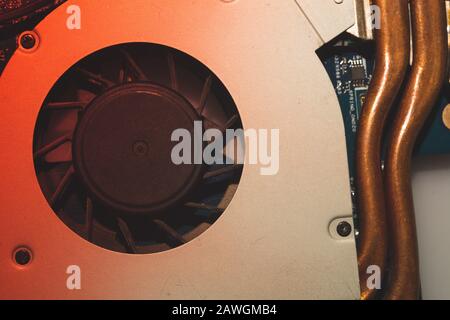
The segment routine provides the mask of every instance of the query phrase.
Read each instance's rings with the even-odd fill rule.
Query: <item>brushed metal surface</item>
[[[35,30],[41,36],[40,48],[32,53],[16,52],[0,79],[0,106],[3,112],[0,121],[0,146],[4,152],[0,161],[2,170],[0,223],[0,298],[54,298],[87,299],[91,298],[184,299],[297,299],[332,298],[355,299],[360,298],[354,238],[336,242],[329,233],[328,226],[337,217],[349,217],[352,213],[344,129],[338,101],[329,78],[315,52],[321,41],[295,1],[259,0],[230,2],[194,0],[190,1],[168,0],[162,5],[160,1],[136,0],[132,6],[125,0],[69,1],[50,14]],[[179,49],[197,58],[214,71],[227,87],[236,102],[245,128],[279,128],[281,137],[280,170],[277,176],[260,176],[258,166],[246,165],[237,193],[223,216],[206,232],[187,244],[172,250],[156,254],[131,256],[108,251],[87,242],[68,229],[51,210],[40,190],[34,171],[32,155],[32,137],[37,114],[45,97],[58,78],[73,64],[90,53],[112,45],[134,41],[158,43]],[[29,246],[34,254],[32,265],[24,269],[18,269],[11,260],[11,252],[20,244]],[[66,268],[70,265],[79,265],[82,273],[82,290],[69,291],[66,287]],[[73,4],[81,6],[82,30],[66,29],[67,7]],[[352,25],[354,17],[351,9],[345,24]],[[339,23],[334,30],[336,35],[345,29]]]

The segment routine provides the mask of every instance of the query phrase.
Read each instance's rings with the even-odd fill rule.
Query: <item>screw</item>
[[[24,33],[20,38],[20,44],[24,49],[29,50],[33,49],[35,46],[37,42],[35,35],[31,33]]]
[[[13,256],[15,263],[21,266],[24,266],[30,263],[32,259],[32,253],[30,249],[23,247],[17,248],[14,252]]]
[[[342,237],[347,237],[351,234],[352,230],[352,227],[349,222],[343,221],[337,225],[337,233]]]

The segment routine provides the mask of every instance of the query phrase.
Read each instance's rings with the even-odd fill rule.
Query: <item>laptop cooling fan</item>
[[[447,44],[444,0],[363,0],[163,0],[74,0],[28,1],[0,0],[0,146],[2,150],[0,189],[0,299],[418,299],[421,295],[410,164],[413,157],[450,154],[449,88],[446,82]]]

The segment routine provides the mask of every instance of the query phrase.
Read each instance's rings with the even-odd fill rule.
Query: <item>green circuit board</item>
[[[355,166],[354,162],[356,137],[359,120],[372,77],[375,63],[373,56],[374,50],[370,48],[366,47],[350,46],[339,46],[328,48],[321,58],[333,84],[338,98],[342,113],[345,129],[347,145],[349,166],[351,178],[354,177]],[[447,84],[443,89],[439,99],[434,108],[424,128],[419,137],[415,152],[415,156],[423,156],[445,154],[450,154],[450,130],[445,127],[442,117],[443,110],[450,102],[450,89]]]

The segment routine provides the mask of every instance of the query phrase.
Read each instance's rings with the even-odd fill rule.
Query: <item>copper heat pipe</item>
[[[385,165],[385,173],[386,201],[390,239],[391,259],[389,275],[389,281],[384,299],[420,299],[420,283],[418,253],[411,182],[411,159],[416,140],[438,97],[439,92],[443,85],[447,69],[447,27],[445,0],[410,0],[411,10],[413,45],[413,65],[401,103],[393,127],[388,146],[388,154]]]
[[[361,116],[358,130],[356,164],[356,185],[358,197],[358,209],[360,213],[360,237],[358,243],[358,261],[360,277],[361,296],[363,300],[376,298],[378,293],[377,289],[369,289],[366,284],[368,276],[367,268],[372,265],[380,267],[383,280],[387,254],[387,226],[384,194],[381,165],[381,144],[387,116],[389,113],[403,81],[408,67],[410,55],[410,44],[408,0],[372,0],[373,4],[380,8],[381,29],[375,30],[374,34],[376,45],[376,66],[364,107]]]

